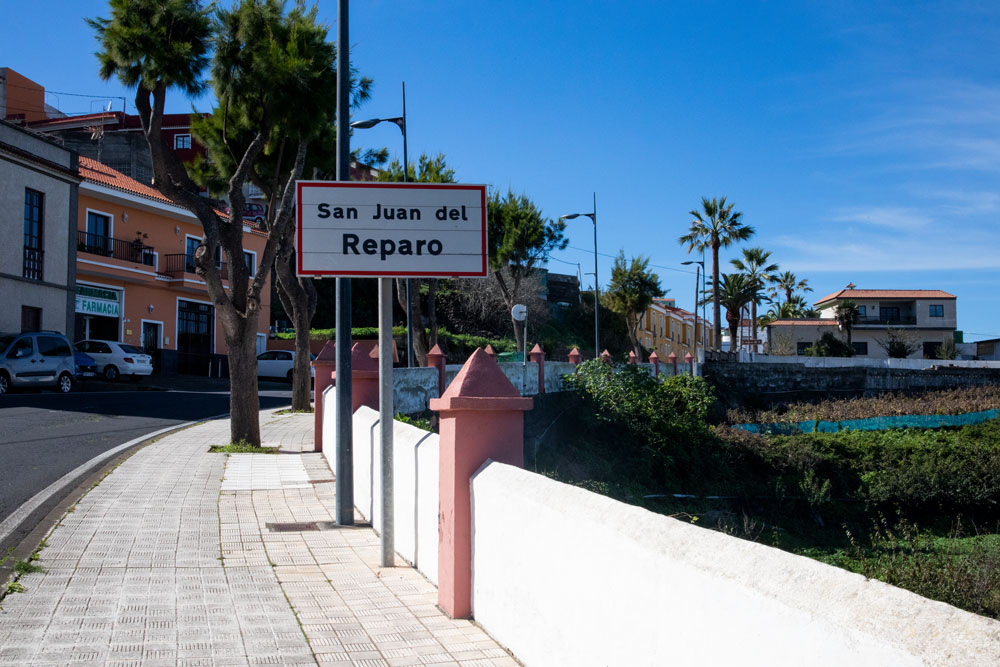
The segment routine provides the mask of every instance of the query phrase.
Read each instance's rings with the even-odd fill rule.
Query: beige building
[[[807,349],[826,332],[830,331],[846,341],[846,335],[839,327],[835,319],[836,306],[846,300],[854,301],[859,311],[859,321],[852,329],[852,344],[857,356],[888,358],[888,353],[884,346],[891,334],[915,348],[908,358],[934,358],[938,348],[943,342],[954,339],[957,323],[956,296],[940,290],[869,290],[848,288],[826,296],[816,302],[815,307],[820,313],[820,319],[775,320],[768,327],[769,353],[775,355],[805,355]]]
[[[696,351],[712,346],[712,328],[710,324],[706,328],[701,317],[697,317],[697,325],[693,313],[676,307],[674,299],[655,299],[642,317],[638,334],[639,341],[646,350],[655,351],[663,363],[672,351],[682,361],[687,353],[697,358]]]
[[[72,336],[75,298],[76,221],[79,178],[75,153],[4,121],[0,121],[0,229],[6,242],[0,245],[0,331],[7,332],[46,329]]]

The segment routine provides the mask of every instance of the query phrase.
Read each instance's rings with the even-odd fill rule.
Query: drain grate
[[[338,524],[332,521],[316,521],[314,522],[265,523],[265,527],[270,531],[275,532],[299,532],[327,530],[371,528],[371,522],[358,522],[349,526]]]
[[[316,522],[292,522],[290,523],[266,523],[265,525],[267,529],[273,532],[292,532],[315,531],[320,529]]]

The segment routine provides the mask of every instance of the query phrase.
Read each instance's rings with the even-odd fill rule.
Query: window
[[[101,254],[109,256],[112,254],[113,246],[110,238],[111,234],[111,219],[109,215],[105,215],[97,212],[87,211],[87,225],[83,251],[93,254]]]
[[[43,356],[48,357],[58,357],[73,356],[68,344],[63,339],[52,336],[39,336],[37,340],[37,345],[39,353]]]
[[[797,355],[802,356],[807,355],[807,350],[811,347],[812,343],[808,342],[797,342]]]
[[[852,342],[852,347],[856,356],[868,356],[868,342]]]
[[[243,253],[246,266],[249,273],[251,277],[255,274],[255,257],[254,253],[244,251]]]
[[[24,206],[24,241],[22,277],[32,280],[43,281],[43,236],[43,194],[39,192],[26,188]]]
[[[943,309],[943,305],[929,305],[929,317],[943,317],[944,315]]]
[[[33,345],[30,337],[24,337],[17,341],[7,354],[7,359],[13,359],[24,358],[31,355],[33,351]]]
[[[866,317],[866,306],[862,305],[858,305],[858,313],[859,317]]]
[[[174,136],[174,149],[177,150],[187,149],[191,149],[191,134],[178,134]]]

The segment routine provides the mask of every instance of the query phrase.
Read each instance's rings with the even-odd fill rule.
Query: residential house
[[[659,358],[665,362],[670,353],[674,353],[682,361],[688,353],[697,358],[700,350],[712,345],[711,323],[706,327],[702,318],[698,317],[696,326],[694,313],[676,307],[674,299],[656,298],[651,304],[641,318],[638,334],[639,341],[645,349],[656,352]]]
[[[73,322],[73,296],[75,280],[75,227],[77,195],[80,178],[77,172],[77,154],[6,122],[0,121],[0,229],[7,242],[0,245],[0,293],[3,297],[0,313],[0,331],[9,332],[45,329],[71,335]]]
[[[934,358],[940,345],[946,341],[960,341],[960,332],[956,331],[957,316],[955,295],[939,290],[868,290],[849,287],[821,298],[814,304],[821,317],[814,319],[776,320],[767,327],[771,354],[805,354],[807,348],[827,331],[836,333],[846,340],[835,319],[837,306],[848,299],[858,306],[859,320],[852,328],[852,343],[856,356],[887,358],[886,342],[891,334],[916,347],[910,358]]]
[[[206,374],[212,363],[213,373],[222,373],[221,357],[227,350],[224,334],[202,279],[195,274],[194,255],[204,233],[195,215],[165,198],[158,191],[90,158],[81,157],[79,168],[81,177],[75,239],[76,263],[74,339],[91,338],[118,340],[148,349],[160,362],[154,365],[164,370]],[[255,273],[266,242],[266,234],[244,224],[244,262]],[[270,289],[263,290],[258,333],[258,350],[265,350],[270,313]],[[225,285],[226,264],[218,257]]]
[[[721,340],[722,338],[721,351],[729,351],[738,349],[747,350],[753,352],[761,352],[766,349],[767,339],[767,328],[758,326],[756,330],[756,345],[753,341],[753,329],[750,318],[742,318],[737,328],[737,338],[734,346],[730,340],[730,335],[728,327],[728,321],[723,323]]]

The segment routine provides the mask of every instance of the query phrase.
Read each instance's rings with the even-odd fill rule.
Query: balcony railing
[[[175,278],[183,277],[184,274],[196,274],[195,256],[181,253],[179,254],[168,254],[163,257],[159,271],[160,274],[166,275]],[[228,267],[226,263],[221,263],[220,268],[220,275],[223,280],[228,280]]]
[[[149,266],[155,266],[154,248],[137,241],[128,241],[78,230],[78,251],[84,253],[98,255]]]
[[[26,242],[23,253],[23,277],[30,280],[43,281],[43,251],[37,247],[32,247]]]
[[[916,325],[916,316],[863,316],[858,319],[857,324],[864,325],[880,325],[884,326],[907,325]]]

